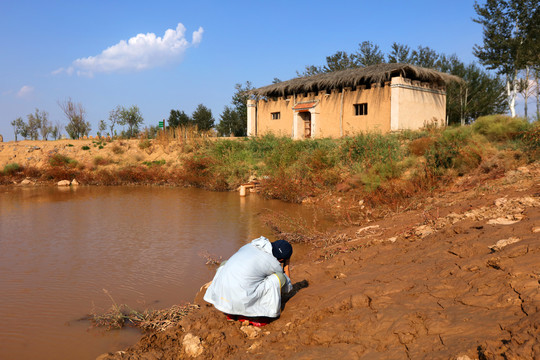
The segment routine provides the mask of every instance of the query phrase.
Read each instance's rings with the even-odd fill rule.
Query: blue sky
[[[217,121],[225,105],[230,103],[235,84],[249,80],[256,87],[270,84],[275,77],[285,80],[292,78],[308,64],[323,65],[325,57],[339,50],[354,52],[360,42],[368,40],[379,45],[384,52],[388,52],[393,41],[415,48],[419,45],[428,46],[440,52],[457,55],[465,62],[475,61],[472,51],[474,44],[482,42],[482,27],[471,20],[475,16],[472,0],[461,0],[449,2],[411,0],[347,1],[208,1],[54,1],[0,0],[0,132],[6,141],[14,139],[11,121],[20,116],[24,118],[36,108],[47,111],[52,122],[67,123],[57,103],[69,98],[84,105],[94,135],[100,118],[106,120],[110,111],[118,105],[127,106],[138,105],[147,126],[169,116],[170,109],[180,109],[190,114],[200,102],[209,107]]]

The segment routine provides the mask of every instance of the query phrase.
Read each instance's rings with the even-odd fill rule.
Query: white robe
[[[205,293],[204,300],[212,304],[219,310],[227,314],[254,317],[262,316],[267,317],[276,317],[280,316],[282,286],[285,293],[292,290],[291,280],[283,272],[282,266],[272,254],[272,245],[266,237],[260,237],[239,249],[226,263],[219,267],[211,284]],[[285,280],[285,284],[281,284],[280,277]]]

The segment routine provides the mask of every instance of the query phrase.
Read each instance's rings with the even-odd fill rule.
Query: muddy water
[[[92,188],[82,187],[77,189],[37,188],[0,188],[0,359],[92,359],[101,353],[121,349],[135,342],[141,335],[135,330],[110,331],[88,330],[90,323],[78,319],[93,311],[102,312],[112,305],[111,297],[118,303],[125,303],[136,309],[162,308],[191,301],[201,284],[210,280],[215,269],[207,265],[200,254],[206,251],[226,259],[248,240],[261,235],[272,236],[256,216],[265,209],[284,211],[300,217],[300,207],[250,196],[241,199],[237,193],[215,193],[189,189],[136,187]]]

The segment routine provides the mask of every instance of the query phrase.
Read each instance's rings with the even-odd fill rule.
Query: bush
[[[143,164],[149,167],[156,166],[160,166],[165,165],[166,161],[162,159],[163,160],[156,160],[149,162],[151,161],[144,161]]]
[[[21,166],[17,163],[10,163],[5,165],[3,171],[1,172],[5,175],[10,176],[8,175],[13,175],[23,170]]]
[[[113,153],[118,155],[123,154],[125,150],[121,147],[120,146],[115,144],[112,148]]]
[[[413,140],[408,143],[408,147],[409,153],[414,155],[417,156],[422,156],[426,154],[427,150],[431,147],[435,140],[431,137],[421,137],[423,138],[418,138]]]
[[[96,156],[93,161],[94,165],[98,166],[101,165],[107,165],[113,162],[110,160],[112,159],[104,158],[101,156]]]
[[[540,156],[540,122],[537,121],[536,123],[532,125],[530,129],[524,132],[522,138],[523,147],[530,161],[539,160]]]
[[[85,145],[86,146],[82,146],[82,150],[90,150],[90,147]]]
[[[490,115],[486,116],[480,117],[473,123],[472,127],[475,132],[485,136],[488,140],[500,142],[515,139],[520,136],[523,132],[528,130],[531,126],[525,118],[515,117],[515,118],[505,115]]]
[[[403,156],[399,142],[396,137],[391,134],[387,135],[367,133],[369,134],[361,134],[345,140],[342,149],[342,155],[345,161],[352,162],[359,162],[363,164],[364,168],[370,168],[373,164],[381,162],[398,162]]]
[[[150,140],[146,139],[148,140],[145,140],[141,141],[138,145],[141,150],[147,149],[147,148],[151,147],[152,144]]]
[[[49,158],[49,162],[50,166],[54,167],[65,166],[73,167],[77,165],[77,161],[66,156],[61,154],[55,154]]]

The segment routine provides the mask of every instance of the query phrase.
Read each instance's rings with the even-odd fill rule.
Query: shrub
[[[427,167],[435,174],[441,174],[444,169],[455,169],[460,176],[472,169],[477,167],[481,162],[484,149],[479,137],[473,134],[473,129],[470,127],[459,127],[455,128],[450,128],[442,132],[440,137],[436,139],[428,149],[425,155]]]
[[[115,144],[112,148],[113,153],[118,155],[123,154],[125,150],[121,147],[119,145]]]
[[[61,154],[55,154],[49,158],[49,164],[54,167],[65,166],[73,167],[77,165],[77,161],[66,156]]]
[[[490,115],[486,116],[480,117],[473,123],[472,127],[475,132],[485,136],[488,140],[501,142],[514,139],[521,135],[521,133],[529,129],[530,125],[526,119],[517,117],[513,118],[506,115]]]
[[[141,150],[147,149],[147,148],[151,147],[152,144],[150,140],[146,139],[146,140],[141,141],[138,145]]]
[[[374,164],[380,162],[398,162],[403,156],[397,137],[390,134],[386,135],[369,133],[367,134],[360,134],[354,137],[346,139],[342,148],[342,155],[347,162],[361,162],[365,168],[369,168]]]
[[[111,163],[112,162],[111,159],[107,158],[103,158],[102,156],[96,156],[93,161],[94,165],[98,166],[101,165],[107,165]]]
[[[530,161],[539,160],[540,156],[540,122],[537,121],[536,123],[532,125],[530,129],[524,132],[522,138],[523,147]]]
[[[418,156],[423,156],[435,141],[434,138],[430,137],[421,137],[423,138],[418,138],[413,140],[408,143],[408,147],[409,153]]]
[[[90,147],[85,145],[86,146],[82,146],[82,150],[90,150]]]
[[[151,161],[144,161],[143,164],[149,167],[156,166],[160,166],[165,165],[166,161],[162,159],[163,160],[156,160],[149,162]]]
[[[5,175],[13,175],[23,170],[21,166],[17,163],[10,163],[5,165],[3,171],[1,172]]]

